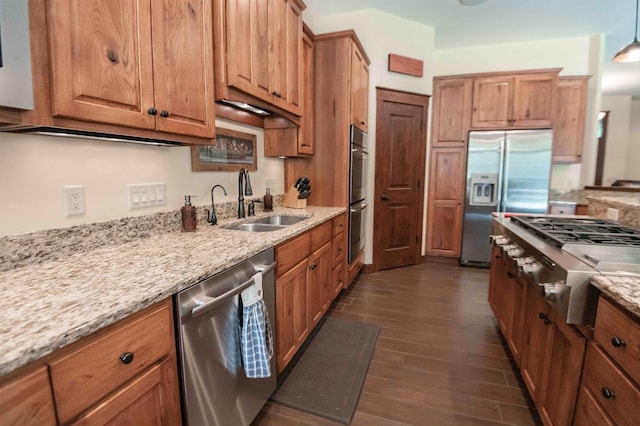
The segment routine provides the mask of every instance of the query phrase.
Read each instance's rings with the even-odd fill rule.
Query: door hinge
[[[416,244],[420,243],[419,242],[419,238],[420,237],[416,236]]]
[[[421,183],[420,179],[418,179],[417,184],[417,188],[420,188],[420,181]]]

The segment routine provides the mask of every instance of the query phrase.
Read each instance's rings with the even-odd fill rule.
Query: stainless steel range
[[[497,218],[494,222],[493,243],[501,247],[516,261],[521,272],[529,276],[530,280],[539,285],[544,292],[546,300],[571,324],[592,325],[595,315],[597,292],[589,283],[593,275],[599,274],[640,276],[640,230],[604,220],[587,218],[578,218],[555,216],[513,216],[509,218]]]

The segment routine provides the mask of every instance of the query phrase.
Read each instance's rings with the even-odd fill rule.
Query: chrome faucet
[[[253,195],[248,172],[246,168],[241,168],[239,172],[239,181],[238,179],[239,186],[238,209],[238,218],[246,218],[245,212],[244,199],[244,195],[250,196]],[[244,192],[243,189],[243,177],[244,179]]]
[[[217,223],[217,217],[215,212],[214,197],[214,190],[218,187],[219,187],[223,190],[225,197],[227,194],[227,192],[225,188],[221,185],[214,185],[211,190],[211,195],[212,209],[210,213],[208,209],[207,210],[207,222],[211,225],[216,225]]]

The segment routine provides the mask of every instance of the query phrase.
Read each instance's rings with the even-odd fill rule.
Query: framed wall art
[[[196,146],[191,146],[191,159],[192,171],[237,171],[244,167],[249,171],[257,171],[257,159],[256,154],[257,150],[256,135],[231,130],[218,127],[216,131],[216,140],[212,141],[212,145]]]

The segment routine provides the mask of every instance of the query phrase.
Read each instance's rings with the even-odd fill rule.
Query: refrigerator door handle
[[[506,185],[505,184],[505,159],[507,152],[508,146],[509,145],[505,143],[506,139],[506,132],[504,136],[501,140],[500,145],[500,152],[498,172],[499,172],[498,180],[497,197],[497,212],[505,212],[504,204],[505,192],[503,189]]]

